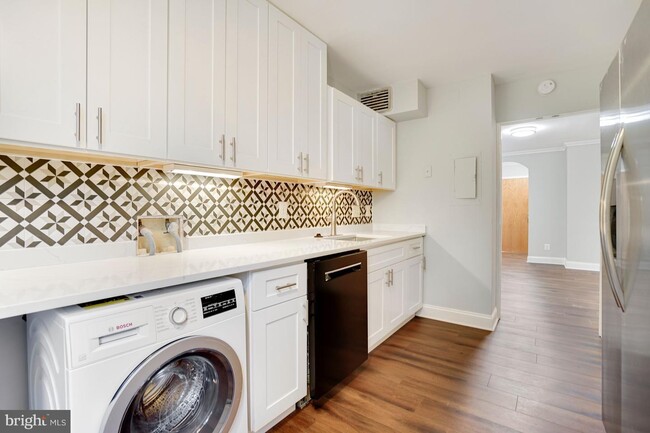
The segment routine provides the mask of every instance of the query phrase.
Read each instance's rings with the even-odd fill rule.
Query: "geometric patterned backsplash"
[[[329,225],[331,199],[336,190],[308,185],[250,179],[225,179],[167,173],[160,170],[0,155],[0,249],[95,243],[136,240],[136,218],[141,215],[179,215],[183,217],[185,236],[192,236],[316,227]],[[361,217],[352,217],[353,199],[347,195],[341,196],[337,218],[339,224],[364,224],[372,222],[372,193],[367,191],[355,191],[362,205]],[[278,218],[278,202],[287,202],[289,218]]]

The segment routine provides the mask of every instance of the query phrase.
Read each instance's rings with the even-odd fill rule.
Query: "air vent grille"
[[[390,110],[392,105],[391,102],[391,87],[387,87],[362,93],[361,92],[358,96],[359,101],[363,104],[376,111],[381,113]]]

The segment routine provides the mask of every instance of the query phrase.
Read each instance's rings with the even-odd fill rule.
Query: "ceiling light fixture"
[[[238,172],[232,172],[209,168],[188,166],[176,164],[170,164],[163,167],[164,171],[170,172],[176,174],[194,175],[230,179],[242,178],[242,173]]]
[[[510,131],[510,135],[514,137],[520,138],[523,137],[528,137],[533,135],[537,132],[537,128],[533,126],[523,126],[525,127],[520,127],[514,128]]]

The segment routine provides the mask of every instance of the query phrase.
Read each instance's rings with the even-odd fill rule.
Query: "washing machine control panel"
[[[160,304],[154,306],[154,310],[156,329],[158,334],[171,332],[185,328],[189,325],[199,321],[200,317],[199,309],[197,306],[196,298],[178,298],[172,300],[168,303]]]
[[[174,307],[170,312],[169,318],[172,323],[179,326],[184,324],[188,319],[188,313],[186,309],[182,307]]]

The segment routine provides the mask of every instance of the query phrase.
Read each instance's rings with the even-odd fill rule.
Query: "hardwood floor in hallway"
[[[527,264],[524,256],[504,255],[502,279],[502,317],[495,333],[419,318],[414,319],[371,353],[370,358],[323,408],[308,407],[285,420],[272,431],[278,432],[454,432],[471,433],[500,432],[605,432],[600,420],[601,380],[601,344],[598,335],[598,273],[568,270],[560,266]]]

